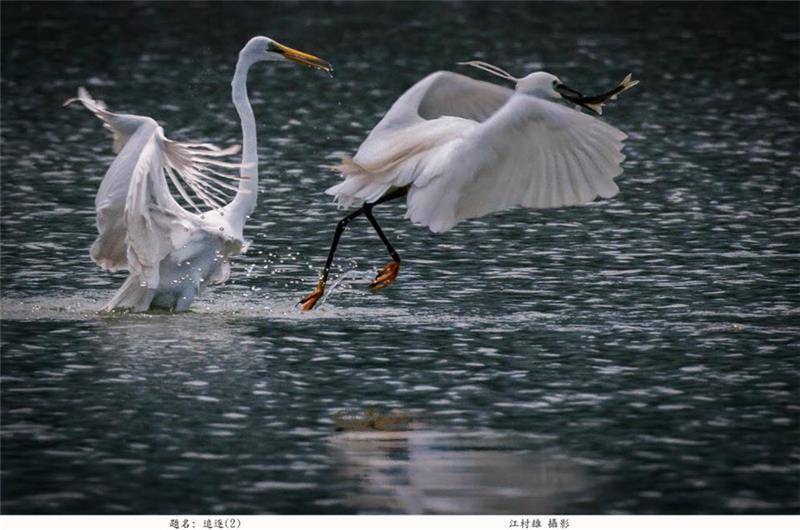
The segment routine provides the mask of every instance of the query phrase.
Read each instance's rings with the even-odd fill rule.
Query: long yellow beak
[[[283,54],[287,59],[316,69],[322,70],[332,75],[333,69],[330,63],[313,55],[282,45],[278,43],[274,43],[277,47],[279,52]]]

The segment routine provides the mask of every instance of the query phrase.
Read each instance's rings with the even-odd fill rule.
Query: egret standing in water
[[[349,222],[363,213],[385,245],[392,259],[378,274],[370,286],[375,290],[388,286],[397,275],[401,259],[380,228],[371,210],[377,205],[398,198],[406,197],[406,218],[437,233],[445,232],[462,220],[475,218],[512,207],[551,208],[587,203],[597,197],[610,198],[619,191],[613,179],[622,173],[624,133],[592,116],[549,100],[565,100],[599,115],[605,101],[638,84],[629,75],[611,92],[589,97],[566,86],[558,77],[546,72],[534,72],[520,79],[499,68],[481,61],[463,62],[514,82],[515,90],[445,71],[432,73],[405,92],[372,131],[352,158],[345,158],[338,169],[345,181],[326,190],[342,207],[360,206],[338,223],[326,263],[315,290],[299,302],[309,311],[323,295],[339,238]]]
[[[127,308],[137,311],[159,308],[177,311],[186,310],[202,287],[225,282],[230,272],[228,258],[242,252],[245,247],[243,232],[245,221],[256,205],[258,186],[258,163],[255,121],[246,86],[248,71],[254,63],[262,61],[291,61],[331,73],[332,69],[329,63],[314,56],[286,47],[266,37],[253,37],[240,52],[232,83],[232,99],[241,121],[244,147],[241,164],[227,163],[218,159],[238,152],[238,146],[223,150],[206,143],[179,143],[166,138],[160,125],[149,117],[112,113],[81,88],[76,99],[68,100],[65,105],[79,101],[105,123],[114,134],[114,152],[118,154],[103,178],[95,200],[98,236],[91,248],[91,257],[102,268],[110,271],[129,270],[129,277],[104,309]],[[189,211],[173,197],[168,181],[188,207],[195,211]],[[238,176],[225,173],[224,169],[240,171]]]

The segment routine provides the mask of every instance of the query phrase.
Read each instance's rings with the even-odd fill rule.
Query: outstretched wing
[[[165,137],[163,130],[152,118],[110,113],[102,103],[93,100],[86,90],[81,88],[77,99],[66,102],[78,101],[100,118],[113,133],[118,154],[103,178],[95,200],[98,236],[91,249],[92,259],[103,268],[113,271],[126,269],[137,274],[151,287],[158,286],[158,265],[169,252],[184,247],[199,228],[207,224],[180,205],[172,195],[167,179],[186,203],[200,213],[202,209],[218,209],[229,201],[228,193],[237,189],[226,181],[241,179],[220,170],[240,168],[240,164],[227,163],[215,159],[238,152],[238,145],[224,150],[209,144],[199,143],[194,144],[173,142]]]
[[[344,159],[339,169],[345,178],[343,182],[327,190],[328,194],[335,195],[339,203],[346,206],[354,202],[375,200],[392,187],[406,186],[417,177],[420,169],[435,164],[440,154],[438,149],[463,136],[477,124],[486,120],[500,109],[513,95],[513,91],[497,85],[475,80],[453,72],[439,71],[429,75],[414,85],[398,99],[361,145],[354,157]]]
[[[235,144],[223,150],[209,143],[181,143],[172,141],[163,136],[163,128],[160,132],[162,142],[160,146],[165,174],[185,203],[199,213],[202,207],[209,208],[221,208],[231,199],[230,195],[236,192],[237,188],[228,181],[240,180],[240,176],[220,171],[227,169],[238,169],[242,166],[215,159],[237,153],[241,147]],[[113,152],[119,154],[124,149],[130,139],[143,127],[149,134],[158,124],[149,117],[109,112],[103,102],[92,99],[87,90],[80,86],[77,98],[68,99],[63,105],[79,102],[103,121],[104,127],[110,130],[114,137]],[[127,189],[130,172],[115,172],[115,178],[109,178],[111,174],[107,173],[98,192],[98,200],[113,193],[114,188]],[[142,144],[131,150],[137,152],[142,149]]]
[[[376,126],[362,145],[359,151],[368,146],[370,138],[388,129],[400,129],[425,120],[434,120],[443,116],[452,116],[482,122],[495,113],[514,94],[513,90],[487,82],[479,81],[463,75],[447,71],[437,71],[427,76],[415,84],[398,98],[386,114]]]
[[[546,208],[575,205],[592,201],[597,197],[610,198],[619,191],[613,179],[621,174],[622,150],[626,135],[617,129],[595,118],[550,101],[522,94],[515,94],[500,111],[470,131],[449,154],[447,162],[423,179],[416,179],[409,192],[407,216],[414,222],[428,226],[435,232],[445,231],[461,220],[478,217],[515,206]]]
[[[78,97],[69,99],[64,102],[63,106],[67,106],[75,102],[80,102],[90,111],[103,122],[103,126],[111,131],[114,138],[113,147],[113,151],[116,155],[121,151],[130,138],[147,118],[139,116],[113,113],[108,111],[103,101],[93,99],[84,87],[79,87],[78,92]]]

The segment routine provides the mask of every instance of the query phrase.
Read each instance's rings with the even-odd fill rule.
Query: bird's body
[[[391,188],[409,186],[406,217],[437,232],[446,231],[460,221],[516,206],[543,208],[566,206],[589,202],[598,196],[608,198],[619,191],[613,179],[622,172],[622,143],[627,135],[593,117],[541,98],[450,72],[437,72],[420,81],[399,99],[361,145],[353,159],[346,159],[339,168],[345,180],[325,191],[344,206],[376,201]]]
[[[219,169],[239,167],[216,159],[237,152],[238,148],[222,150],[207,144],[176,143],[168,139],[157,122],[149,117],[111,113],[81,89],[78,99],[114,132],[117,155],[102,181],[95,200],[98,236],[90,250],[91,257],[102,268],[111,271],[128,270],[130,274],[125,283],[107,305],[106,309],[127,308],[139,311],[155,308],[186,310],[202,287],[225,282],[229,275],[228,258],[239,253],[244,247],[243,224],[234,210],[235,201],[221,206],[219,201],[224,189],[232,187],[224,180],[246,182],[242,178],[221,173]],[[200,191],[197,195],[206,211],[188,211],[173,196],[166,179],[171,179],[179,194],[189,197],[186,187]],[[243,189],[235,188],[240,196],[248,193]]]
[[[254,37],[240,52],[232,84],[232,98],[242,124],[244,146],[241,165],[229,163],[220,159],[239,151],[238,146],[223,150],[207,143],[179,143],[168,139],[160,125],[150,117],[112,113],[81,88],[77,99],[114,133],[114,151],[118,154],[103,178],[95,200],[98,236],[90,251],[92,259],[102,268],[111,271],[128,270],[130,276],[104,309],[125,308],[140,311],[157,308],[179,311],[186,310],[203,287],[226,282],[230,273],[228,259],[246,249],[243,231],[246,220],[255,207],[258,189],[258,166],[255,119],[247,95],[246,85],[249,68],[257,61],[289,59],[323,69],[331,68],[324,61],[280,45],[265,37]],[[176,192],[185,205],[178,203],[172,190]],[[238,170],[239,175],[231,175],[230,170]]]
[[[360,206],[358,212],[344,219],[345,225],[355,214],[364,213],[392,254],[393,263],[381,270],[372,286],[382,288],[393,280],[399,267],[399,258],[378,227],[371,213],[372,206],[393,198],[406,197],[406,218],[437,233],[447,231],[459,222],[517,206],[533,208],[553,208],[587,203],[598,197],[610,198],[619,191],[614,179],[622,173],[624,133],[594,117],[550,100],[563,97],[598,114],[604,101],[635,85],[629,76],[614,90],[600,96],[587,97],[565,86],[552,74],[538,71],[519,80],[486,63],[467,63],[516,82],[515,90],[445,71],[430,74],[406,91],[372,130],[352,158],[345,158],[338,169],[345,180],[326,190],[342,207]],[[338,230],[321,280],[314,292],[301,301],[305,309],[311,309],[322,294],[340,231]]]

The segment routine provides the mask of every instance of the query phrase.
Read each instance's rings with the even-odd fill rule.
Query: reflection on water
[[[480,3],[180,3],[56,4],[15,2],[2,5],[1,223],[0,510],[4,513],[427,513],[563,511],[569,513],[751,513],[800,512],[800,404],[798,400],[800,153],[798,84],[800,59],[800,4]],[[643,83],[606,109],[603,118],[629,134],[619,196],[583,207],[537,211],[517,209],[461,224],[437,236],[406,222],[400,204],[387,204],[374,212],[404,260],[392,287],[373,294],[366,287],[387,257],[366,222],[354,222],[343,236],[328,296],[317,312],[301,313],[295,303],[314,286],[340,212],[321,193],[338,179],[327,167],[353,151],[398,95],[424,75],[475,57],[518,74],[542,67],[588,92],[612,85],[630,71]],[[101,273],[87,256],[95,231],[93,195],[112,158],[110,137],[91,116],[59,107],[80,85],[121,111],[152,115],[175,140],[209,140],[221,145],[238,142],[240,131],[229,93],[236,52],[257,33],[333,60],[337,77],[272,64],[252,73],[249,88],[258,124],[261,192],[244,237],[253,241],[247,254],[233,261],[231,282],[201,294],[188,314],[98,314],[126,275]],[[339,410],[404,410],[419,425],[401,432],[337,432],[334,416]],[[158,38],[128,38],[150,27]]]
[[[574,507],[576,497],[587,494],[589,483],[585,470],[564,455],[516,450],[512,441],[492,431],[479,432],[447,433],[430,430],[411,430],[396,432],[347,432],[332,436],[329,441],[339,472],[358,487],[346,500],[363,513],[452,514],[565,513]]]

